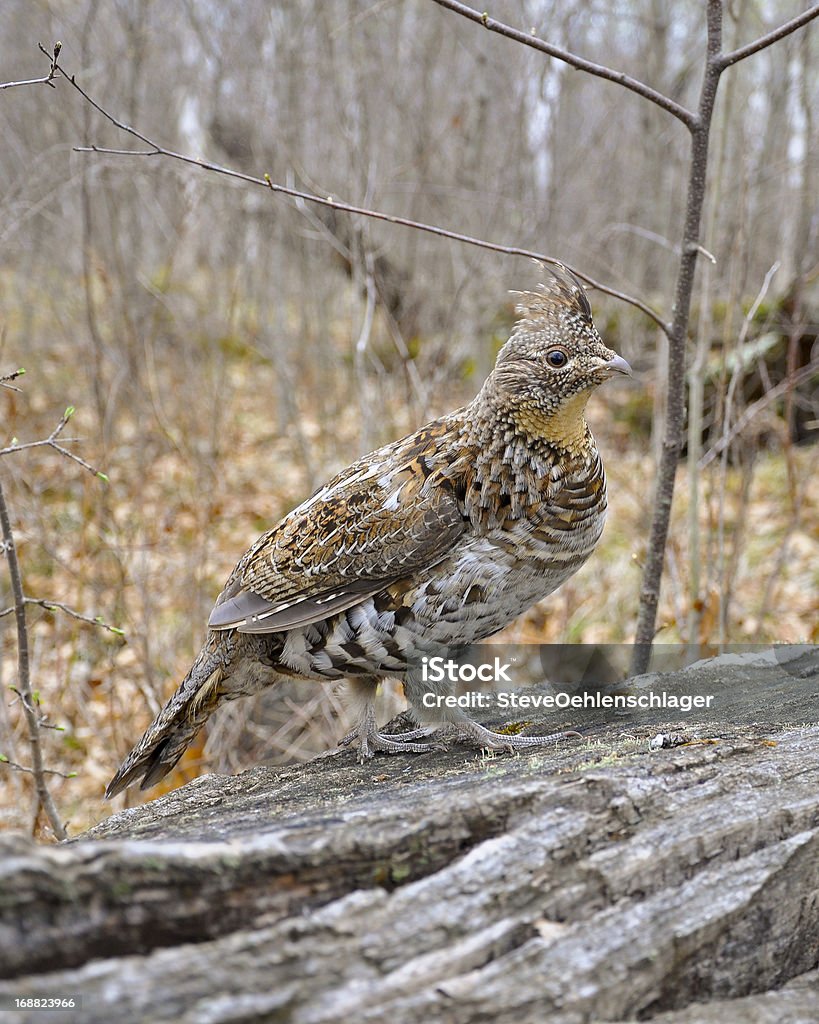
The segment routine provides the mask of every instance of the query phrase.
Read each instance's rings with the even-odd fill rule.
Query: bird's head
[[[593,323],[591,309],[583,287],[573,274],[559,263],[544,268],[551,276],[534,292],[519,292],[516,310],[519,318],[509,339],[500,351],[492,377],[492,389],[500,396],[516,426],[529,435],[540,437],[553,444],[571,449],[582,441],[586,428],[583,412],[593,390],[615,374],[631,374],[629,363],[604,344]]]

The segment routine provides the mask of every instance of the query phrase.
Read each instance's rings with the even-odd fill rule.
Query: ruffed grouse
[[[568,270],[557,264],[537,292],[519,293],[518,321],[480,392],[469,405],[359,459],[296,508],[246,552],[230,575],[210,617],[207,639],[187,676],[119,769],[106,790],[109,798],[139,778],[146,789],[164,776],[177,762],[199,729],[222,702],[257,692],[283,678],[348,679],[359,711],[357,726],[345,741],[357,741],[361,761],[376,752],[427,751],[438,746],[423,741],[433,725],[447,725],[480,747],[523,747],[555,738],[492,733],[455,709],[427,711],[421,701],[429,687],[417,672],[421,656],[486,639],[563,583],[586,561],[601,536],[606,510],[605,476],[595,442],[583,416],[591,391],[615,373],[630,373],[628,362],[605,346],[593,324],[590,307],[581,285]],[[410,705],[426,728],[388,737],[377,730],[372,703],[380,678],[400,676]]]

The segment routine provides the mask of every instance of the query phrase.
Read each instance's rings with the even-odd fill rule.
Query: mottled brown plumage
[[[428,688],[417,671],[421,656],[478,641],[496,632],[571,576],[590,555],[602,532],[606,506],[605,477],[597,448],[582,413],[593,390],[614,373],[630,371],[627,363],[604,345],[592,323],[590,305],[578,281],[564,268],[555,266],[537,293],[519,293],[518,322],[478,396],[467,406],[367,455],[343,471],[263,536],[245,554],[231,574],[210,617],[207,640],[188,675],[113,778],[107,790],[109,797],[137,779],[150,787],[173,767],[208,716],[224,701],[257,692],[283,678],[348,679],[360,704],[358,725],[345,740],[358,743],[362,760],[377,752],[434,750],[425,727],[399,736],[385,736],[376,729],[372,702],[379,679],[392,675],[401,677],[410,706],[425,725],[447,724],[481,747],[522,747],[555,738],[490,733],[458,710],[430,713],[421,704]]]

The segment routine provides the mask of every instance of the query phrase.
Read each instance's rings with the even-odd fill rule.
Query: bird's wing
[[[328,483],[253,545],[234,570],[210,617],[209,628],[259,633],[279,632],[321,620],[365,600],[399,578],[443,559],[467,527],[461,508],[450,482],[434,472],[444,437],[452,428],[452,417],[431,424],[411,436],[364,457]]]

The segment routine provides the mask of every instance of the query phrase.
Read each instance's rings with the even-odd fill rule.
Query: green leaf
[[[66,409],[63,417],[67,420],[71,418],[75,414],[76,410],[75,407],[70,405]]]
[[[4,763],[8,763],[9,760],[7,756],[0,754],[0,762]]]
[[[108,476],[104,473],[100,471],[97,471],[96,476],[101,479],[105,483],[109,483],[110,481]]]

